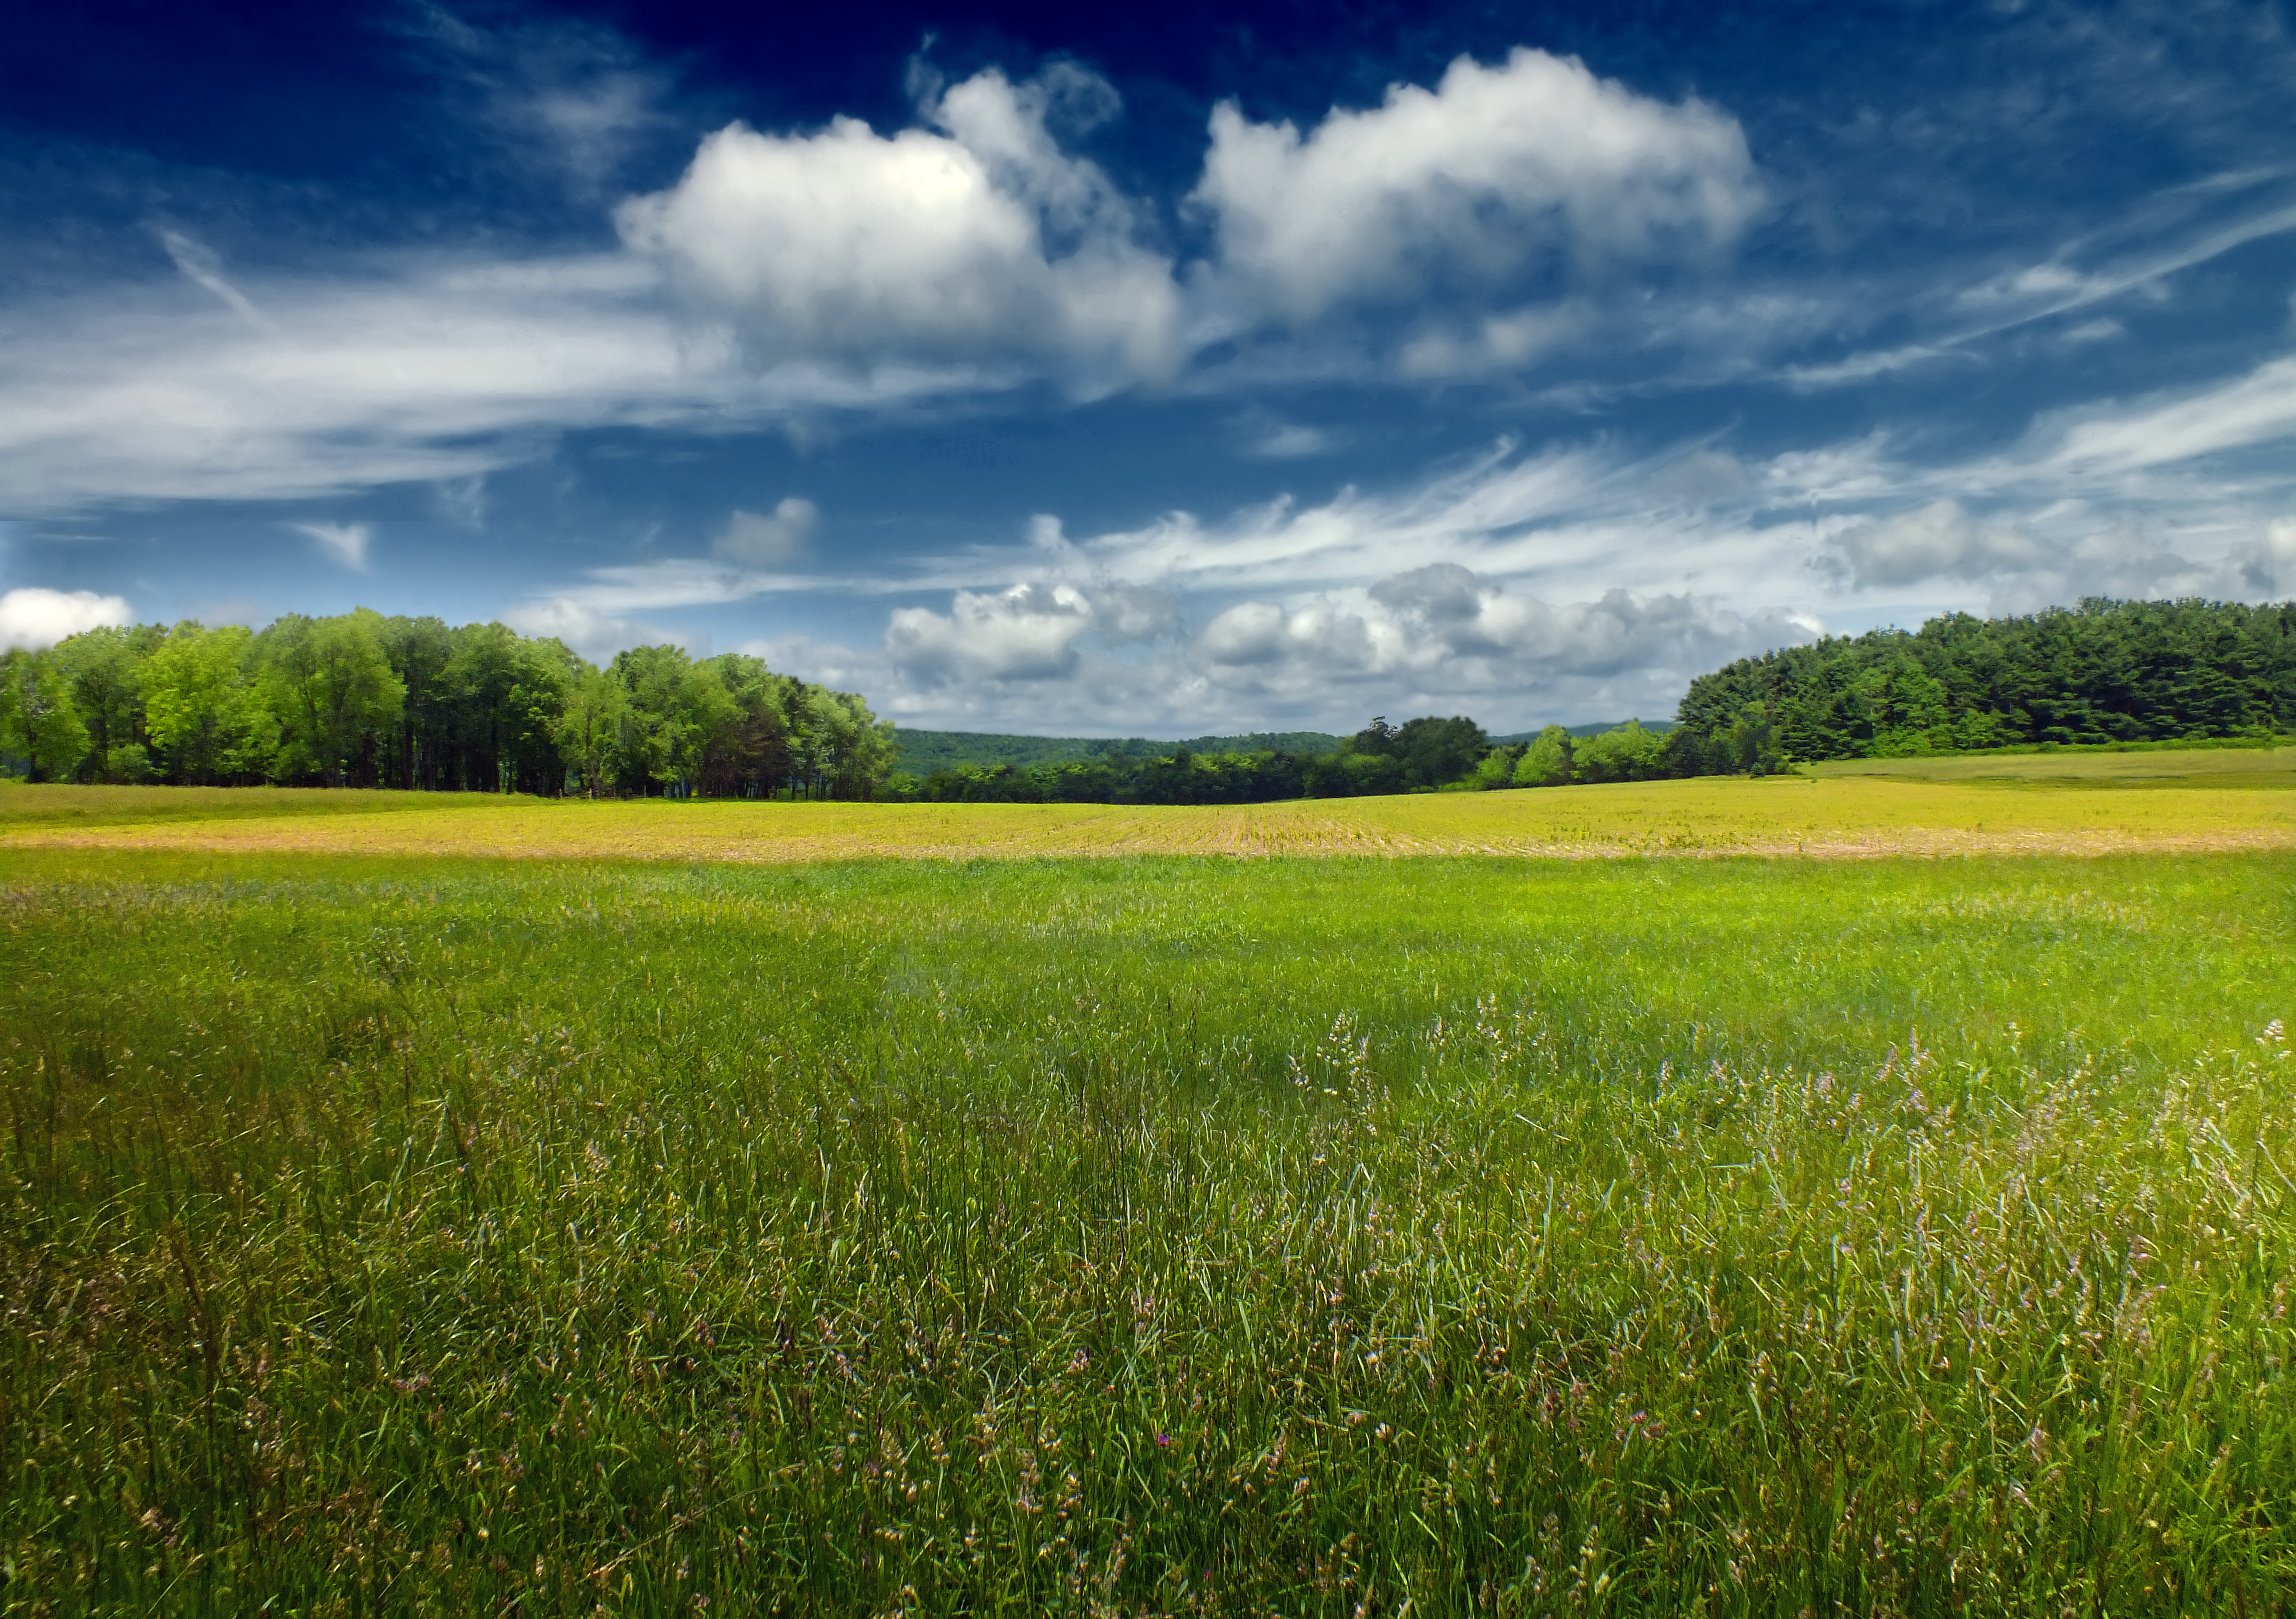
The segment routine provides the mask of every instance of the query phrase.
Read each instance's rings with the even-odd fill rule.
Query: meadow
[[[11,1613],[2114,1614],[2284,1610],[2296,1592],[2296,1404],[2288,1378],[2296,1155],[2285,1023],[2296,1010],[2296,853],[1918,859],[1124,857],[766,863],[285,851],[230,842],[248,831],[466,825],[651,826],[710,807],[509,804],[165,818],[136,797],[46,804],[12,789],[0,857],[0,1071],[9,1181],[0,1234],[0,1608]],[[1866,783],[1857,792],[1973,793],[2059,836],[2095,830],[2079,791]],[[1382,826],[1576,793],[1389,800]],[[1745,825],[1828,783],[1739,783]],[[2279,795],[2240,792],[2210,811],[2251,834]],[[725,806],[825,821],[870,806]],[[2179,793],[2117,791],[2140,818]],[[94,833],[141,847],[39,846]]]

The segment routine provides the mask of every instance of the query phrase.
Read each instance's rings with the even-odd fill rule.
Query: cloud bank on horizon
[[[2296,596],[2296,136],[2282,116],[2296,48],[2276,8],[2040,7],[1874,12],[1767,39],[1754,21],[1628,37],[1592,10],[1547,40],[1494,37],[1478,14],[1374,18],[1339,40],[1279,11],[1164,29],[1037,40],[1003,18],[951,34],[772,36],[561,11],[373,10],[346,16],[342,39],[391,46],[363,69],[324,49],[343,109],[317,112],[284,86],[310,66],[254,53],[249,117],[308,120],[304,147],[184,129],[142,105],[29,96],[0,134],[17,238],[43,241],[0,292],[0,637],[23,645],[125,616],[250,619],[351,605],[505,620],[599,656],[646,639],[754,651],[920,725],[1145,733],[1357,724],[1372,711],[1471,711],[1496,726],[1666,712],[1694,673],[1787,642],[1946,611],[2023,611],[2095,595]]]

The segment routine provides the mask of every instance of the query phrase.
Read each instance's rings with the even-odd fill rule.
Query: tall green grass
[[[1883,863],[1160,860],[744,868],[0,853],[0,1084],[8,1182],[0,1250],[0,1608],[9,1612],[1673,1614],[2276,1612],[2296,1593],[2296,1405],[2288,1378],[2296,1155],[2284,1021],[2296,1012],[2296,858]]]

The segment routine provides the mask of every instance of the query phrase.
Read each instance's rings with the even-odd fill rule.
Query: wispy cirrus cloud
[[[368,564],[368,549],[373,532],[371,525],[361,523],[291,523],[291,528],[313,540],[324,553],[344,566],[357,571],[365,571]]]
[[[623,254],[519,262],[420,259],[328,279],[240,280],[258,292],[272,330],[255,330],[234,314],[187,307],[168,288],[152,287],[20,306],[0,316],[0,504],[17,514],[59,513],[119,500],[309,498],[398,483],[469,479],[534,456],[558,432],[608,424],[716,430],[730,420],[767,423],[810,410],[865,409],[981,384],[975,373],[884,366],[862,376],[800,360],[753,370],[725,334],[682,327],[665,308],[656,269]]]

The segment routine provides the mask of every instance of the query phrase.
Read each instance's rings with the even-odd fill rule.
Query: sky
[[[1494,731],[1670,713],[1690,678],[1740,655],[1951,612],[2021,612],[2093,596],[2284,600],[2296,593],[2296,25],[2288,4],[1796,4],[1031,5],[242,4],[96,0],[18,14],[0,69],[0,645],[36,645],[105,621],[250,622],[364,606],[555,635],[594,661],[642,642],[754,654],[914,727],[1145,736],[1362,726],[1373,714],[1469,713]]]

